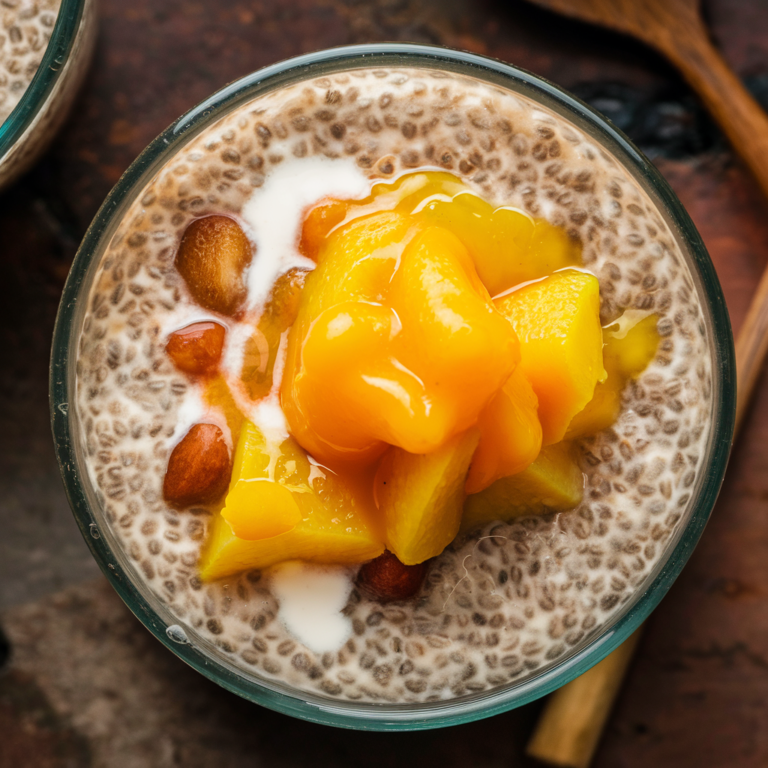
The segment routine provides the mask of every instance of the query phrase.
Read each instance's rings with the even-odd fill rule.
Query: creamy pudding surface
[[[677,242],[651,199],[612,156],[568,121],[523,96],[465,77],[427,69],[359,69],[290,86],[253,99],[211,125],[181,148],[136,197],[100,259],[78,345],[76,416],[90,478],[99,501],[94,522],[135,573],[137,582],[176,618],[169,637],[203,646],[244,675],[340,699],[375,702],[432,702],[523,682],[581,646],[608,624],[638,591],[687,519],[707,444],[712,410],[711,344],[693,280]],[[326,196],[364,198],[373,182],[420,169],[449,170],[495,206],[511,206],[563,228],[582,246],[584,267],[599,278],[603,326],[630,310],[657,314],[661,340],[651,365],[624,389],[621,414],[613,427],[577,443],[586,491],[577,509],[489,524],[460,537],[432,562],[421,590],[412,600],[382,604],[354,587],[354,568],[285,565],[203,583],[197,565],[214,516],[205,509],[176,510],[163,502],[163,480],[171,451],[192,424],[201,419],[227,427],[224,417],[206,406],[197,385],[175,369],[164,350],[169,334],[193,322],[211,319],[228,327],[223,370],[237,378],[246,324],[210,313],[193,303],[173,260],[189,222],[214,213],[237,219],[255,248],[247,277],[249,307],[257,313],[278,274],[309,263],[296,250],[303,209]],[[261,404],[237,402],[254,422],[282,423],[276,397]]]
[[[43,57],[56,21],[61,0],[0,0],[0,124],[6,119],[16,106],[34,77]]]

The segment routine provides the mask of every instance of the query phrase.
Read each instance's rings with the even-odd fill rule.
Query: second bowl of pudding
[[[3,4],[0,10],[2,29],[0,36],[0,63],[4,71],[0,79],[0,189],[9,185],[28,169],[48,146],[66,117],[83,80],[92,56],[96,33],[96,13],[94,0],[14,0]]]

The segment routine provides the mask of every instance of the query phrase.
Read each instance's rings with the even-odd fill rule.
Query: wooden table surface
[[[102,580],[72,520],[58,476],[48,428],[46,375],[51,332],[60,290],[79,241],[105,195],[142,148],[181,113],[229,81],[280,59],[329,46],[379,40],[430,42],[476,51],[519,65],[575,91],[604,111],[648,153],[675,189],[700,230],[718,270],[736,332],[768,256],[768,205],[684,84],[660,58],[636,42],[554,16],[513,0],[100,0],[100,38],[94,65],[72,116],[50,152],[26,178],[0,196],[0,532],[0,616],[11,654],[0,641],[0,767],[176,766],[498,766],[532,765],[523,752],[541,703],[484,721],[443,731],[395,735],[355,733],[305,724],[251,705],[227,693],[185,667],[142,628]],[[768,408],[768,376],[756,394],[713,517],[686,569],[651,619],[594,765],[598,766],[760,766],[768,764]],[[708,24],[725,57],[761,101],[768,107],[768,2],[709,0],[704,3]]]

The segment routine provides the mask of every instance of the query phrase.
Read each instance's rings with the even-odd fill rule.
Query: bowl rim
[[[727,464],[735,422],[735,356],[729,316],[716,272],[695,226],[667,182],[625,135],[592,108],[545,79],[514,66],[480,55],[436,46],[396,43],[382,43],[338,47],[300,56],[264,68],[231,83],[181,116],[143,151],[110,192],[83,239],[64,288],[54,331],[50,373],[50,412],[55,449],[70,506],[88,546],[114,589],[149,631],[182,660],[223,687],[262,706],[312,722],[353,729],[383,731],[420,730],[470,722],[504,712],[534,700],[567,683],[604,658],[637,629],[665,595],[698,542],[716,500]],[[708,459],[703,463],[689,519],[646,580],[646,587],[634,595],[623,612],[581,649],[527,681],[474,695],[421,705],[391,705],[340,701],[254,682],[178,636],[149,604],[119,563],[97,529],[80,475],[73,437],[74,366],[69,365],[70,345],[77,343],[78,315],[84,311],[77,297],[102,243],[112,236],[114,226],[136,193],[179,146],[228,111],[260,94],[297,81],[353,69],[397,66],[435,68],[471,76],[530,96],[551,109],[557,109],[612,152],[666,214],[674,235],[688,245],[691,269],[702,301],[702,310],[712,338],[713,370],[712,430]]]
[[[62,0],[50,39],[36,72],[33,78],[17,104],[0,126],[0,163],[23,136],[47,101],[65,68],[74,44],[88,0]]]

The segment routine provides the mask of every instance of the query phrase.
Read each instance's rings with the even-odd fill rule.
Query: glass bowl
[[[85,236],[64,289],[54,335],[50,387],[51,418],[56,450],[68,497],[80,529],[105,575],[130,609],[159,640],[184,661],[225,688],[263,706],[313,722],[365,730],[417,730],[468,722],[509,710],[541,697],[586,671],[624,641],[654,609],[675,580],[696,545],[712,509],[724,475],[733,434],[735,406],[735,375],[733,342],[727,311],[716,273],[696,229],[667,183],[626,137],[588,106],[546,81],[520,69],[482,56],[429,46],[401,44],[374,44],[345,47],[302,56],[265,68],[226,87],[177,120],[140,155],[111,192]],[[129,559],[116,546],[87,475],[74,402],[77,343],[97,262],[129,205],[168,158],[214,120],[256,96],[293,83],[354,69],[398,66],[425,67],[468,76],[523,94],[568,119],[621,162],[665,217],[691,271],[708,334],[713,374],[712,427],[708,446],[684,521],[647,578],[605,628],[527,679],[504,687],[435,703],[396,705],[335,700],[246,674],[217,653],[206,639],[181,631],[164,604],[147,589]]]
[[[63,123],[86,73],[94,47],[96,32],[96,19],[95,0],[62,0],[57,18],[48,44],[36,73],[17,105],[0,126],[0,189],[4,188],[26,171],[47,147]]]

